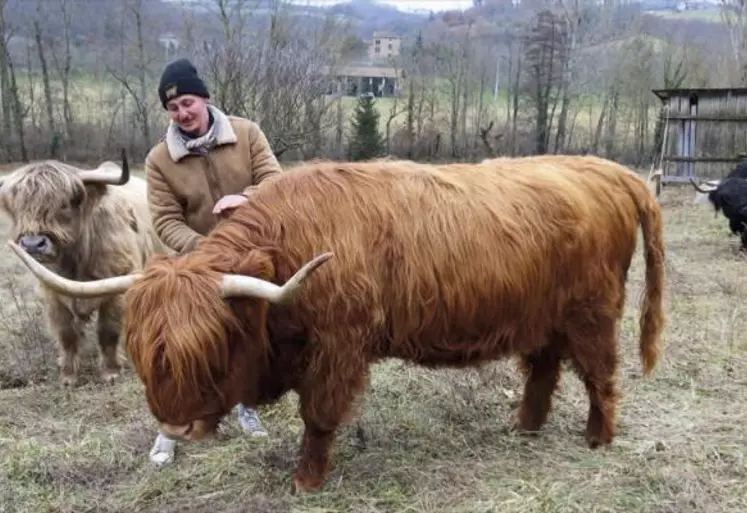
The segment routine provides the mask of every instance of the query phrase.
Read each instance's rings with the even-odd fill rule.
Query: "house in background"
[[[392,33],[375,31],[371,40],[367,41],[368,47],[367,51],[368,59],[348,62],[341,66],[325,69],[324,73],[331,77],[327,94],[347,96],[356,96],[369,93],[377,97],[391,97],[400,95],[400,83],[403,76],[402,69],[398,65],[401,48],[402,38]]]
[[[180,44],[181,42],[178,36],[171,32],[167,32],[159,35],[158,41],[164,51],[164,60],[167,61],[171,59],[176,56],[180,48]]]
[[[369,59],[374,60],[388,59],[390,57],[398,57],[400,54],[402,38],[390,32],[376,31],[373,35],[373,39],[366,42],[369,44],[368,53]]]

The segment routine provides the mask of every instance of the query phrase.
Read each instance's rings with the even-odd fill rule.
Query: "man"
[[[246,202],[252,190],[257,184],[282,172],[265,136],[256,123],[242,117],[228,116],[209,103],[210,95],[206,86],[189,60],[181,58],[168,64],[163,71],[158,90],[160,101],[171,119],[164,139],[152,148],[147,156],[145,165],[148,188],[148,199],[155,229],[162,241],[176,252],[184,253],[194,249],[199,242],[217,223],[219,214]],[[237,408],[239,421],[244,431],[254,436],[267,436],[256,412],[239,404]],[[150,454],[152,462],[163,464],[172,460],[176,442],[159,433]]]

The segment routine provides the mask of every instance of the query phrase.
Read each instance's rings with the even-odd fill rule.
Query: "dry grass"
[[[67,512],[316,512],[595,512],[706,513],[747,511],[747,474],[746,461],[747,337],[747,260],[736,252],[737,241],[707,207],[690,205],[691,189],[666,188],[664,195],[669,253],[668,348],[653,378],[642,380],[637,349],[637,301],[642,282],[642,260],[638,254],[631,273],[629,299],[622,331],[622,400],[618,439],[609,449],[590,451],[582,437],[589,402],[576,376],[566,372],[549,422],[538,436],[521,436],[506,429],[521,391],[521,382],[511,362],[498,363],[482,372],[431,372],[391,362],[377,366],[362,411],[365,440],[350,426],[341,435],[336,446],[334,469],[323,493],[293,497],[288,490],[301,430],[293,394],[262,414],[272,438],[257,441],[242,436],[233,417],[221,442],[179,445],[176,465],[156,471],[146,457],[156,430],[138,382],[129,371],[117,385],[105,386],[95,380],[95,351],[91,343],[84,364],[88,382],[70,392],[59,386],[48,356],[56,352],[42,331],[36,305],[14,306],[11,293],[3,305],[2,320],[16,327],[4,329],[0,367],[5,376],[0,393],[0,511],[24,513]],[[33,282],[5,247],[6,273],[21,291]]]

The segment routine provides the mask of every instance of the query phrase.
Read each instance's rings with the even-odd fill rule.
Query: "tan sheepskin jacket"
[[[145,165],[148,190],[148,199],[155,229],[164,244],[180,253],[193,249],[202,238],[215,227],[219,219],[212,211],[217,201],[225,195],[234,194],[250,195],[251,189],[264,180],[282,172],[266,138],[256,123],[243,118],[226,115],[210,105],[214,117],[216,144],[206,157],[189,152],[176,131],[176,126],[171,123],[163,141],[157,144],[147,155]]]

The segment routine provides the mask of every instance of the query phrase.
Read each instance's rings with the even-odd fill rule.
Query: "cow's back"
[[[322,252],[333,251],[335,259],[311,277],[296,305],[306,324],[333,323],[374,335],[384,353],[412,352],[408,346],[428,340],[432,351],[438,351],[439,339],[450,347],[491,337],[495,344],[480,344],[480,351],[503,344],[508,352],[512,339],[538,340],[560,321],[570,301],[616,292],[634,253],[638,221],[636,206],[629,192],[627,181],[636,177],[622,167],[600,159],[498,159],[478,165],[421,166],[411,162],[382,162],[367,164],[312,164],[298,168],[289,176],[260,187],[251,203],[255,208],[239,209],[233,217],[240,225],[251,226],[269,244],[276,243],[293,264],[278,269],[279,281],[285,281],[303,262]]]
[[[108,185],[108,193],[110,201],[131,212],[132,220],[131,224],[136,233],[135,240],[140,253],[140,266],[144,265],[153,255],[167,253],[168,249],[159,238],[152,223],[152,219],[147,200],[147,182],[143,179],[136,176],[131,176],[128,182],[121,186]]]

